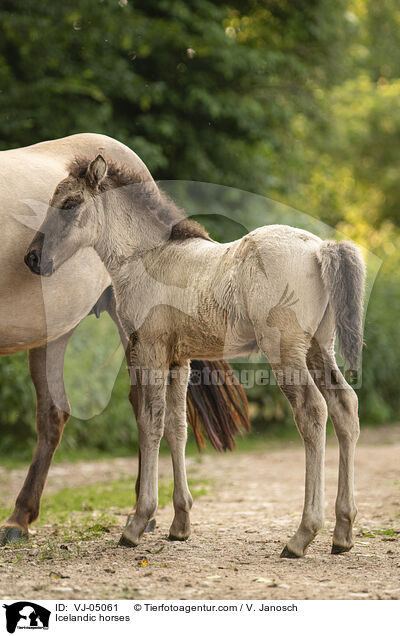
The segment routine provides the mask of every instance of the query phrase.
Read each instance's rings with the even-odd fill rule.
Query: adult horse
[[[86,249],[73,256],[67,267],[61,268],[43,287],[40,279],[29,271],[24,262],[24,254],[34,235],[33,228],[40,226],[40,219],[32,215],[31,208],[38,204],[45,210],[56,184],[67,175],[67,167],[76,154],[95,154],[101,150],[149,183],[154,183],[148,169],[135,153],[124,145],[109,137],[96,134],[77,134],[62,139],[44,142],[24,148],[0,152],[0,210],[2,230],[2,248],[0,254],[0,356],[28,350],[30,372],[35,388],[37,400],[36,416],[38,439],[32,462],[25,481],[16,501],[14,511],[0,529],[0,546],[28,535],[28,525],[38,517],[41,497],[52,458],[61,438],[70,411],[63,380],[63,365],[66,348],[73,332],[81,320],[94,309],[97,313],[105,308],[119,327],[107,272],[94,250]],[[190,412],[198,444],[202,441],[197,415],[199,414],[213,445],[218,449],[232,447],[234,434],[240,422],[246,427],[247,416],[240,409],[246,400],[238,387],[226,387],[223,392],[219,386],[192,386]],[[29,215],[28,222],[21,222],[20,216]]]

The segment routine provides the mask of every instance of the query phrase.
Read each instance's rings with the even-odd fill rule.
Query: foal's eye
[[[68,199],[63,203],[61,208],[63,212],[67,212],[69,214],[73,213],[79,206],[81,203],[81,201],[73,199],[69,200]]]
[[[65,210],[71,210],[77,207],[78,203],[75,201],[67,201],[62,205],[62,209]]]

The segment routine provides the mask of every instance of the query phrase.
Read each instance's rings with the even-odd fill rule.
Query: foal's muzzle
[[[24,261],[28,268],[35,274],[43,276],[51,276],[54,270],[54,263],[52,259],[44,260],[41,254],[41,250],[37,249],[32,249],[25,254]]]

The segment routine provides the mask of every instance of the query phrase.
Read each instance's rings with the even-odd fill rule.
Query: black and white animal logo
[[[20,601],[9,605],[5,604],[3,606],[6,611],[6,625],[8,633],[13,634],[16,629],[48,629],[50,616],[51,612],[45,608],[35,603],[28,601]]]

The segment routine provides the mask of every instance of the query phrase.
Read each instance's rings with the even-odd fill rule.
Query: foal
[[[348,242],[324,241],[305,231],[282,225],[261,227],[241,239],[225,245],[214,242],[200,225],[188,219],[163,193],[98,155],[92,162],[77,159],[70,167],[70,175],[57,186],[44,222],[33,244],[40,242],[40,267],[49,276],[80,248],[92,245],[104,263],[113,282],[120,320],[129,339],[131,371],[131,399],[137,419],[141,457],[140,482],[136,511],[129,516],[120,543],[135,547],[157,508],[157,479],[159,446],[163,433],[171,451],[174,475],[174,519],[169,533],[172,539],[186,540],[190,532],[189,512],[193,502],[187,484],[185,464],[186,425],[186,396],[190,359],[229,358],[261,350],[270,362],[280,388],[290,402],[297,426],[304,441],[306,460],[305,502],[300,526],[280,556],[301,558],[323,524],[325,426],[328,406],[340,445],[339,479],[332,553],[346,552],[353,546],[352,527],[356,512],[353,493],[354,450],[358,435],[357,397],[340,372],[334,358],[334,339],[337,332],[341,352],[352,370],[358,366],[362,344],[362,305],[365,270],[358,248]]]

